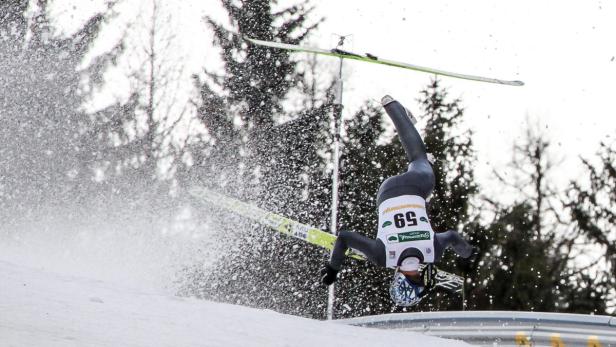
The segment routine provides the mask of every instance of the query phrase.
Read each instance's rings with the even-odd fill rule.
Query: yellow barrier
[[[527,336],[525,332],[517,332],[515,336],[515,342],[517,346],[520,346],[531,347],[532,345],[530,337]]]
[[[551,347],[565,347],[565,345],[560,335],[561,334],[555,333],[553,334],[550,336]]]

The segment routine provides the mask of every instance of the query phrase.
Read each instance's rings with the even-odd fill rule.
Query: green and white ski
[[[304,52],[337,57],[346,59],[350,59],[402,68],[461,79],[515,86],[521,86],[525,84],[521,81],[515,80],[505,80],[457,73],[426,67],[400,62],[383,59],[371,54],[367,53],[363,55],[347,51],[341,50],[337,48],[329,50],[318,48],[295,45],[254,39],[252,38],[244,37],[244,39],[253,44],[263,46],[299,52]]]
[[[332,234],[277,214],[265,210],[251,204],[249,204],[203,187],[199,187],[195,186],[189,191],[192,196],[215,206],[220,207],[271,228],[276,231],[286,235],[300,239],[311,244],[319,246],[330,251],[331,251],[337,237]],[[444,271],[438,270],[436,278],[436,286],[455,293],[461,293],[464,281],[462,277]],[[355,259],[366,260],[362,254],[349,250],[347,255]]]

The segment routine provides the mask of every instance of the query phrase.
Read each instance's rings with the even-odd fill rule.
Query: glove
[[[480,257],[481,255],[478,247],[473,247],[471,252],[469,256],[466,258],[462,258],[460,262],[458,262],[458,265],[465,271],[470,271],[475,265],[475,264]]]
[[[469,264],[474,264],[480,256],[479,248],[475,246],[472,249],[471,254],[466,258],[466,262]]]
[[[322,275],[321,279],[322,283],[328,286],[335,282],[337,278],[337,273],[340,271],[334,269],[328,264],[326,264],[324,268],[321,271],[321,275]]]

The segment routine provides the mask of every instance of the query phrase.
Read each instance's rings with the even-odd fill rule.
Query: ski
[[[524,82],[517,80],[506,80],[456,73],[433,68],[415,65],[406,63],[383,59],[371,54],[367,53],[363,55],[343,50],[337,48],[329,50],[318,48],[295,45],[254,39],[245,36],[244,39],[253,44],[262,46],[299,52],[313,53],[317,54],[367,62],[424,72],[461,79],[514,86],[523,86]]]
[[[235,213],[242,216],[269,227],[276,231],[286,235],[300,239],[311,244],[316,245],[331,251],[336,240],[336,236],[324,231],[265,210],[258,207],[224,195],[214,191],[201,187],[194,187],[189,191],[192,196],[203,200],[209,203]],[[348,255],[356,259],[364,260],[365,259],[362,255],[353,252]]]
[[[324,231],[288,218],[272,212],[267,211],[256,206],[227,196],[209,189],[195,186],[189,190],[189,193],[196,198],[254,221],[271,228],[276,231],[281,233],[321,247],[327,250],[331,251],[336,240],[336,236]],[[457,275],[437,269],[436,286],[455,293],[461,293],[463,287],[464,279]],[[350,250],[346,255],[359,260],[366,260],[362,254]],[[423,263],[420,268],[423,269]]]

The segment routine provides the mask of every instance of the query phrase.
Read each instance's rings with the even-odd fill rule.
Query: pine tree
[[[602,142],[598,155],[601,163],[596,164],[587,159],[583,160],[584,167],[588,174],[587,179],[573,181],[568,192],[567,203],[567,210],[575,224],[578,247],[573,249],[574,259],[583,255],[592,257],[586,263],[582,263],[569,279],[576,284],[576,290],[569,295],[571,302],[570,311],[587,313],[591,312],[599,314],[604,313],[609,310],[613,313],[615,309],[614,305],[609,306],[616,296],[614,289],[616,285],[614,274],[616,267],[616,213],[613,208],[616,204],[616,168],[614,164],[616,160],[616,148]]]
[[[268,132],[279,120],[280,116],[284,115],[282,102],[290,90],[301,83],[302,76],[297,69],[297,61],[291,59],[288,52],[249,44],[243,40],[241,35],[264,40],[273,40],[295,44],[300,43],[317,24],[306,26],[307,20],[311,10],[306,8],[306,3],[291,6],[274,13],[271,0],[251,0],[238,3],[230,0],[220,1],[228,13],[232,29],[227,29],[209,16],[206,21],[215,34],[214,42],[220,49],[225,72],[222,76],[204,69],[205,79],[196,77],[196,82],[200,90],[201,101],[198,116],[208,133],[207,142],[198,143],[192,151],[196,163],[195,170],[203,169],[214,164],[219,167],[230,167],[231,172],[242,172],[245,181],[252,181],[257,176],[263,177],[266,173],[256,173],[262,160],[267,157],[268,146],[273,140]],[[250,160],[244,160],[244,165],[238,165],[240,152],[250,155]],[[236,120],[242,121],[239,127],[234,124]],[[205,172],[197,174],[202,177]]]
[[[496,215],[493,223],[487,227],[487,232],[492,240],[492,247],[485,251],[490,254],[484,261],[480,283],[487,283],[485,287],[480,284],[475,287],[473,306],[482,309],[498,309],[542,311],[566,310],[568,305],[565,298],[573,288],[568,280],[568,267],[572,259],[571,248],[576,239],[575,235],[568,232],[559,210],[558,193],[552,185],[550,178],[555,164],[549,153],[550,143],[544,134],[529,130],[524,140],[514,146],[512,166],[509,177],[505,179],[502,174],[496,173],[503,185],[514,188],[514,192],[518,197],[511,206],[503,206],[498,203],[492,202],[496,207]]]
[[[485,309],[543,311],[554,311],[556,299],[553,280],[548,274],[551,270],[552,260],[545,252],[553,246],[547,239],[537,236],[536,224],[533,215],[534,205],[523,202],[501,211],[495,222],[489,227],[489,232],[498,236],[496,247],[492,251],[492,257],[486,260],[486,275],[490,280],[488,287],[488,294],[489,300],[482,301],[479,295],[477,301],[470,299],[471,306]],[[478,307],[483,304],[487,306]]]
[[[229,189],[228,193],[256,203],[262,207],[297,218],[302,209],[298,208],[309,182],[309,168],[317,163],[317,148],[314,141],[329,118],[329,97],[298,114],[287,114],[281,104],[291,90],[305,85],[302,74],[287,52],[251,45],[241,39],[240,35],[267,40],[274,40],[289,43],[300,43],[316,25],[306,25],[311,9],[304,3],[274,12],[271,0],[256,0],[237,2],[224,0],[222,4],[228,12],[232,29],[228,29],[211,18],[206,20],[214,32],[216,45],[220,47],[225,73],[220,75],[204,70],[205,78],[195,78],[201,98],[198,116],[207,132],[200,142],[193,144],[191,151],[195,164],[185,175],[187,181],[198,181],[202,184],[215,186],[219,190]],[[320,316],[324,310],[316,300],[308,300],[320,262],[306,260],[305,265],[297,259],[315,259],[310,255],[318,250],[303,246],[298,251],[297,242],[258,226],[241,224],[245,227],[222,231],[237,233],[239,244],[228,245],[236,250],[221,260],[217,273],[208,275],[208,281],[214,285],[208,289],[198,285],[192,288],[202,296],[308,316]],[[251,271],[236,276],[248,263]],[[291,122],[281,124],[284,118],[290,118]]]

